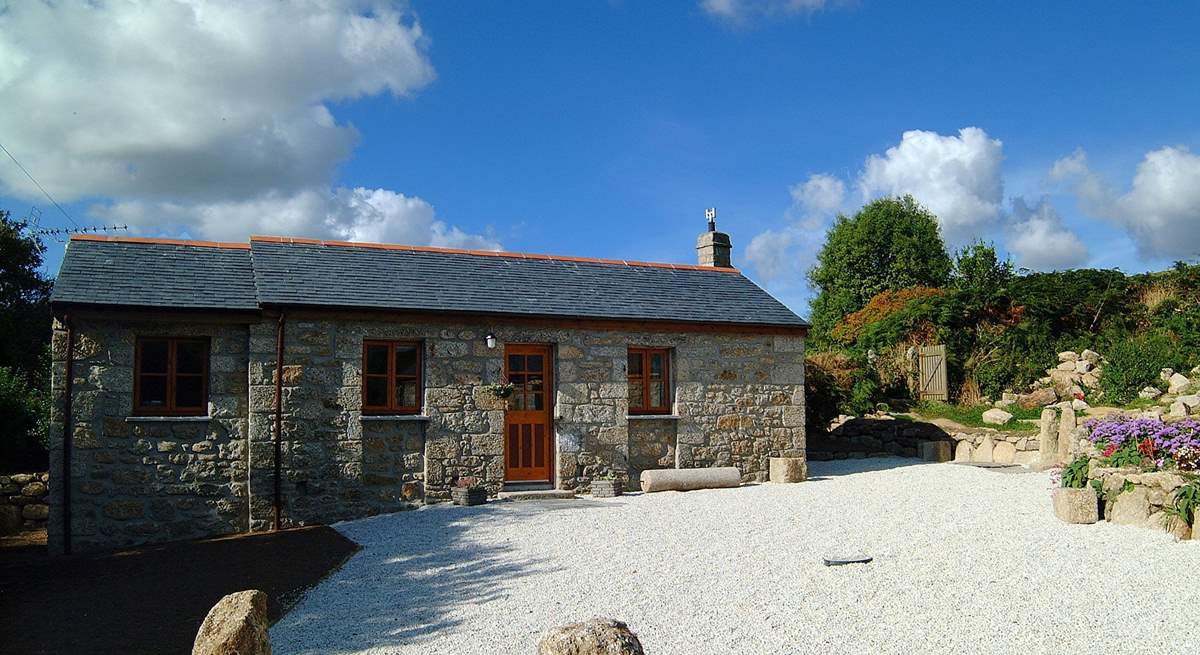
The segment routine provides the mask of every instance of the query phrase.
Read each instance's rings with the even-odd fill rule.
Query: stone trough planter
[[[1093,524],[1099,520],[1099,501],[1095,492],[1090,486],[1081,488],[1057,488],[1053,490],[1053,503],[1055,514],[1060,520],[1072,524]]]
[[[602,498],[607,498],[621,496],[624,491],[624,485],[622,480],[616,479],[594,479],[591,483],[591,492],[593,497]]]
[[[487,489],[481,486],[474,487],[456,487],[452,489],[451,494],[452,501],[455,505],[466,506],[480,505],[487,502]]]

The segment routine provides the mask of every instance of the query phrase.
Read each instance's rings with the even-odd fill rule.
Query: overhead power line
[[[1,142],[0,148],[29,179],[62,214],[78,229],[79,225],[69,214],[48,192],[16,158],[12,153],[7,150]]]

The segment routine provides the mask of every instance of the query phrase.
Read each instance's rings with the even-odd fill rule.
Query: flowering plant
[[[1200,462],[1200,421],[1190,419],[1168,424],[1158,418],[1134,418],[1126,416],[1112,416],[1101,419],[1090,419],[1083,424],[1089,433],[1089,440],[1098,447],[1109,465],[1123,466],[1127,465],[1146,466],[1158,469],[1177,468],[1184,470],[1194,470]]]

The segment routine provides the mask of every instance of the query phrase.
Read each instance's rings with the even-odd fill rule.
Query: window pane
[[[202,407],[204,403],[203,392],[203,378],[200,376],[189,376],[179,376],[176,378],[175,391],[175,403],[176,409],[186,409]]]
[[[382,374],[386,375],[388,372],[388,352],[389,348],[385,345],[371,345],[367,347],[366,364],[366,373],[371,374]],[[386,399],[386,391],[384,396]]]
[[[146,373],[167,373],[168,347],[168,342],[165,340],[145,340],[141,342],[141,372]]]
[[[176,372],[180,374],[203,374],[207,350],[205,343],[196,341],[178,341],[176,347]]]
[[[529,355],[527,358],[526,370],[532,372],[542,372],[544,367],[543,356],[541,355]]]
[[[412,346],[396,346],[395,361],[395,373],[398,375],[416,375],[417,369],[417,349]]]
[[[167,380],[166,376],[149,376],[147,375],[140,378],[139,394],[140,394],[139,400],[142,407],[161,407],[166,405],[166,394]]]
[[[649,355],[650,365],[649,377],[652,379],[660,379],[663,377],[664,365],[664,355],[661,353],[652,353]]]
[[[411,408],[417,406],[417,385],[415,380],[398,380],[396,382],[396,406],[400,408]]]
[[[650,403],[652,408],[660,409],[667,406],[666,393],[666,389],[665,385],[662,381],[652,380],[649,385],[650,393]]]
[[[544,394],[538,393],[531,393],[527,399],[528,406],[530,409],[539,411],[544,409]]]
[[[388,395],[387,388],[387,377],[369,377],[365,379],[366,394],[365,405],[373,407],[386,407]]]
[[[628,384],[628,393],[629,407],[632,409],[643,409],[643,386],[640,377],[638,378],[630,378]]]
[[[516,372],[525,370],[524,355],[508,355],[508,365],[509,371]]]
[[[640,376],[642,373],[642,353],[638,352],[630,352],[628,355],[628,375],[633,376]]]
[[[522,386],[517,386],[516,389],[509,398],[509,408],[515,410],[522,410],[526,409],[525,394]]]

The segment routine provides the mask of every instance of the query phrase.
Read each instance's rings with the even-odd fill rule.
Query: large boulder
[[[1058,361],[1061,363],[1074,362],[1078,360],[1080,355],[1075,352],[1071,351],[1066,351],[1058,353]]]
[[[951,448],[951,442],[942,440],[936,441],[923,441],[919,443],[918,448],[919,457],[926,461],[939,462],[946,462],[950,461],[952,457]]]
[[[1058,460],[1057,431],[1057,412],[1051,408],[1045,408],[1042,412],[1039,424],[1039,444],[1040,464],[1042,468],[1048,468]]]
[[[267,609],[267,594],[257,590],[247,590],[225,596],[211,609],[201,625],[194,642],[192,655],[271,655]]]
[[[955,462],[971,462],[973,455],[973,445],[967,440],[961,440],[956,444],[954,459]]]
[[[1015,445],[1006,441],[1001,441],[996,443],[993,449],[993,462],[1000,464],[1010,464],[1014,463],[1014,458],[1016,451]]]
[[[1173,373],[1168,380],[1168,393],[1175,394],[1179,394],[1186,390],[1190,383],[1190,380],[1185,376],[1178,373]]]
[[[998,425],[1003,425],[1012,420],[1013,414],[998,408],[992,408],[982,413],[982,421],[987,424]]]
[[[0,505],[0,535],[12,534],[20,531],[23,523],[20,507],[13,505]]]
[[[1155,387],[1151,386],[1145,386],[1138,394],[1139,398],[1149,400],[1155,399],[1162,395],[1162,391]]]
[[[993,463],[993,458],[994,442],[990,436],[986,436],[982,441],[974,450],[972,454],[972,461],[978,463]]]
[[[1081,359],[1090,363],[1094,366],[1099,364],[1101,360],[1100,354],[1089,349],[1085,349],[1080,354],[1080,359]]]
[[[1052,404],[1058,401],[1058,397],[1053,388],[1041,388],[1019,396],[1017,399],[1017,404],[1024,409],[1031,409]]]
[[[1151,514],[1149,499],[1149,490],[1141,486],[1136,486],[1132,489],[1117,494],[1108,517],[1111,522],[1118,524],[1142,526],[1146,523]]]
[[[774,483],[795,483],[807,480],[807,464],[805,458],[791,457],[771,457],[769,461],[769,480]]]
[[[1089,487],[1082,488],[1054,488],[1052,496],[1054,511],[1059,519],[1067,523],[1076,524],[1093,524],[1099,520],[1098,501],[1095,491]]]
[[[637,637],[625,623],[611,619],[596,618],[589,621],[556,627],[544,633],[537,645],[537,655],[644,655],[644,651]]]

